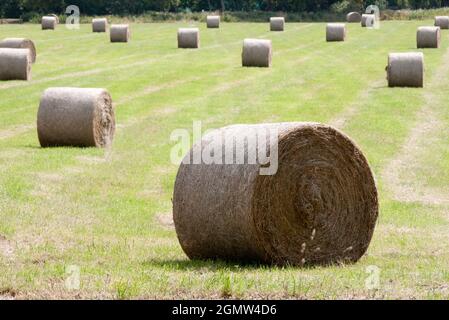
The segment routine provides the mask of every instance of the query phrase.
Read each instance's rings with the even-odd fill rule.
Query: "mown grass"
[[[449,125],[448,99],[442,92],[449,90],[449,80],[431,81],[440,67],[448,62],[444,55],[449,48],[448,33],[443,31],[442,49],[424,50],[426,62],[426,89],[387,89],[384,69],[389,51],[415,51],[416,26],[433,23],[426,22],[384,22],[379,30],[368,30],[350,24],[348,41],[344,43],[324,43],[324,24],[289,24],[285,33],[269,33],[266,24],[224,24],[220,30],[208,30],[200,23],[202,48],[198,50],[177,50],[176,30],[187,23],[133,24],[131,43],[110,45],[106,34],[91,34],[89,25],[83,25],[79,31],[70,31],[61,26],[54,32],[42,32],[37,25],[1,25],[0,38],[24,36],[35,40],[39,53],[31,82],[0,82],[0,296],[22,298],[321,298],[449,298],[449,214],[447,205],[398,200],[391,189],[399,188],[385,179],[384,171],[420,121],[419,112],[426,105],[437,114],[443,128]],[[169,140],[174,129],[192,129],[193,120],[202,121],[204,130],[232,124],[286,121],[317,121],[327,123],[344,123],[341,128],[358,143],[369,159],[378,180],[381,203],[379,222],[367,255],[354,265],[304,269],[289,267],[284,268],[208,261],[189,261],[182,252],[170,221],[172,192],[177,166],[170,163],[170,152],[175,143]],[[35,124],[39,99],[44,89],[52,86],[105,87],[112,94],[116,109],[117,131],[112,150],[65,148],[40,149]],[[415,154],[412,173],[405,168],[404,184],[410,178],[418,188],[430,186],[443,193],[448,191],[449,143],[447,130],[439,130],[430,144],[425,143],[410,151]],[[275,52],[272,69],[247,69],[240,66],[241,41],[247,37],[272,38]],[[72,291],[66,288],[66,267],[77,264],[81,270],[81,289]],[[380,286],[374,290],[366,289],[367,267],[373,265],[380,269]]]

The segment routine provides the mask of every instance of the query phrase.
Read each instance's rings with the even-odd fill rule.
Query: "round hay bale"
[[[95,33],[102,33],[107,31],[108,22],[107,18],[97,18],[92,20],[92,31]]]
[[[115,130],[115,119],[111,96],[105,89],[87,88],[48,88],[42,95],[38,112],[37,121],[37,127],[39,140],[42,147],[61,146],[98,147],[104,147],[110,145],[112,142]]]
[[[408,53],[390,53],[388,57],[387,74],[388,83],[389,87],[423,87],[424,77],[424,55],[420,52],[412,52]]]
[[[417,31],[417,48],[440,48],[441,32],[440,27],[425,26],[423,27],[419,27]]]
[[[180,28],[178,31],[177,37],[178,41],[178,48],[193,48],[195,49],[200,47],[200,38],[199,29],[197,28]]]
[[[207,16],[207,28],[219,28],[220,24],[220,16]]]
[[[283,17],[271,17],[270,20],[270,30],[273,31],[284,31],[285,23],[285,18]]]
[[[55,14],[50,14],[47,16],[54,17],[56,20],[56,24],[59,24],[60,23],[59,16]]]
[[[23,38],[6,38],[0,42],[0,48],[7,48],[24,49],[28,49],[30,50],[30,54],[31,62],[34,63],[36,62],[36,49],[34,44],[32,40],[27,39]]]
[[[29,49],[2,48],[1,48],[0,49],[0,80],[27,80],[27,81],[31,79],[31,55]]]
[[[272,62],[272,44],[271,40],[255,39],[245,39],[243,44],[242,59],[242,67],[270,67]]]
[[[359,12],[351,12],[347,14],[346,19],[348,23],[361,23],[362,16],[361,15]]]
[[[114,24],[110,26],[110,41],[113,42],[128,42],[130,37],[129,25],[127,24]]]
[[[436,16],[435,19],[435,26],[440,27],[442,29],[449,29],[449,16]]]
[[[43,18],[42,16],[41,27],[42,25],[42,30],[55,30],[57,22],[56,18],[52,16],[44,16]]]
[[[374,178],[366,158],[357,146],[346,136],[332,127],[314,123],[283,123],[273,124],[233,126],[214,131],[193,148],[179,168],[174,188],[173,205],[174,222],[179,241],[185,253],[192,259],[221,259],[231,261],[272,263],[282,265],[324,265],[341,262],[354,262],[364,255],[372,237],[378,215],[378,196]],[[202,151],[212,144],[225,150],[227,145],[246,137],[244,156],[250,158],[249,149],[256,153],[260,152],[259,148],[250,148],[246,142],[259,136],[261,131],[276,130],[278,137],[277,150],[272,139],[270,151],[278,150],[278,169],[276,175],[261,175],[260,170],[263,166],[256,164],[187,164],[195,149]]]
[[[361,26],[364,27],[374,27],[376,20],[376,16],[373,14],[363,14],[362,17],[361,22]]]
[[[328,23],[326,29],[326,39],[328,42],[339,41],[345,41],[347,32],[345,23]]]

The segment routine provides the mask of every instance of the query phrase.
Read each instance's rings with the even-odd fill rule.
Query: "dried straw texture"
[[[178,41],[178,48],[193,48],[195,49],[200,47],[200,38],[199,29],[197,28],[180,28],[178,31],[177,37]]]
[[[174,221],[179,242],[190,259],[220,259],[232,261],[303,265],[323,265],[341,262],[355,262],[366,252],[372,237],[378,215],[378,197],[374,178],[366,159],[357,146],[346,136],[332,127],[314,123],[285,123],[250,126],[245,125],[228,127],[214,132],[204,138],[201,146],[202,150],[210,143],[220,144],[218,137],[224,137],[225,141],[243,136],[250,136],[254,129],[265,130],[276,128],[278,132],[279,168],[274,176],[259,175],[260,165],[181,164],[175,183],[173,202]]]
[[[437,26],[441,28],[442,29],[449,29],[449,16],[436,16],[435,19],[435,26]]]
[[[98,18],[92,20],[92,30],[94,33],[99,32],[97,33],[102,33],[107,31],[108,21],[106,18]]]
[[[29,49],[0,48],[0,80],[31,80],[31,55]]]
[[[373,14],[363,14],[362,17],[361,22],[361,26],[364,27],[373,27],[375,23],[376,19],[376,16]]]
[[[424,26],[426,27],[419,27],[417,33],[417,48],[440,48],[441,32],[440,27]]]
[[[424,77],[424,57],[423,53],[419,52],[412,52],[410,53],[391,53],[388,58],[387,75],[388,83],[389,87],[423,87]]]
[[[110,145],[112,142],[115,130],[115,119],[111,96],[106,90],[102,89],[66,88],[49,88],[44,93],[41,99],[37,119],[37,125],[39,141],[42,147],[61,146],[98,147],[104,147]]]
[[[0,42],[0,48],[7,48],[24,49],[28,49],[30,50],[30,54],[31,62],[34,63],[36,62],[36,49],[34,44],[31,40],[23,38],[7,38]]]
[[[54,17],[56,20],[56,24],[59,24],[60,23],[59,16],[55,14],[50,14],[47,16]]]
[[[345,41],[347,32],[346,27],[346,25],[342,23],[328,23],[326,29],[326,39],[328,42],[339,41]]]
[[[284,31],[285,23],[285,18],[283,17],[271,17],[270,20],[270,30],[273,31]]]
[[[362,17],[360,13],[356,12],[351,12],[347,14],[346,19],[348,23],[361,23],[361,21]]]
[[[270,67],[272,62],[272,44],[271,40],[255,39],[245,39],[243,44],[242,59],[242,66],[247,67]]]
[[[42,24],[42,30],[54,30],[56,26],[57,22],[56,18],[52,16],[46,16],[42,17],[41,26]]]
[[[128,42],[130,38],[130,36],[129,25],[125,24],[120,24],[122,25],[115,24],[117,25],[111,25],[110,28],[110,41],[113,42]]]
[[[207,28],[219,28],[220,24],[220,16],[207,16]]]

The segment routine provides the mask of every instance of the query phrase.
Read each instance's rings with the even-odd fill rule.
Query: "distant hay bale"
[[[48,88],[42,95],[38,112],[37,123],[37,127],[39,140],[42,147],[61,146],[98,147],[104,147],[110,145],[112,142],[115,130],[115,119],[111,96],[105,89],[63,88]]]
[[[59,24],[60,23],[59,16],[55,14],[50,14],[47,16],[54,17],[56,20],[56,24]]]
[[[0,48],[7,48],[24,49],[28,49],[30,50],[30,54],[31,62],[34,63],[36,62],[36,49],[34,44],[31,40],[23,38],[6,38],[0,42]]]
[[[283,17],[271,17],[270,20],[270,30],[273,31],[284,31],[285,23],[285,18]]]
[[[207,28],[219,28],[220,24],[220,16],[207,16]]]
[[[425,26],[423,27],[419,27],[417,33],[417,48],[439,48],[440,46],[441,34],[440,27]]]
[[[27,81],[31,79],[31,54],[29,49],[2,48],[0,48],[0,80],[25,80]]]
[[[435,26],[440,27],[442,29],[449,29],[449,16],[436,16],[435,19]]]
[[[339,41],[345,41],[347,33],[346,26],[344,23],[328,23],[326,29],[326,39],[328,42]]]
[[[108,22],[107,18],[97,18],[92,20],[92,31],[95,33],[99,32],[100,33],[106,32],[107,30]]]
[[[114,24],[110,26],[110,41],[113,42],[128,42],[130,37],[129,25],[127,24]]]
[[[424,77],[424,57],[423,53],[419,52],[411,52],[409,53],[390,53],[388,57],[387,75],[388,83],[389,87],[423,87]]]
[[[362,17],[361,22],[361,26],[364,27],[373,27],[375,24],[376,20],[376,16],[373,14],[363,14]]]
[[[378,194],[373,174],[364,155],[351,139],[332,127],[314,123],[283,123],[279,124],[243,125],[227,127],[210,133],[190,151],[180,166],[176,179],[173,198],[173,213],[177,236],[184,251],[190,259],[219,259],[238,262],[258,262],[282,265],[324,265],[343,262],[355,262],[364,255],[370,243],[378,216]],[[242,158],[252,158],[251,154],[278,154],[278,169],[275,175],[261,175],[261,169],[269,166],[246,161],[242,165],[223,162],[229,157],[227,146],[238,145],[243,146],[241,151],[229,152],[232,156],[242,152]],[[218,157],[218,162],[202,161],[191,164],[195,153],[213,154],[214,150],[224,150]],[[271,146],[268,153],[264,144],[248,144],[250,140],[255,141],[262,136],[262,142],[267,137],[266,144]],[[278,144],[268,135],[260,135],[273,130],[278,138]]]
[[[42,25],[42,30],[55,30],[57,22],[56,18],[52,16],[44,16],[43,18],[42,16],[41,27]]]
[[[199,29],[197,28],[180,28],[178,31],[177,37],[178,41],[178,48],[193,48],[195,49],[200,47],[200,38]]]
[[[348,23],[361,23],[362,16],[361,15],[359,12],[351,12],[347,14],[346,19]]]
[[[272,62],[272,44],[271,40],[255,39],[245,39],[243,44],[242,59],[242,66],[247,67],[270,67]]]

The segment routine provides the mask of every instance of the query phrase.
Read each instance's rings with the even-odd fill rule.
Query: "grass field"
[[[220,30],[208,30],[201,24],[201,50],[176,49],[176,29],[189,24],[133,24],[131,43],[111,45],[106,34],[92,34],[90,25],[82,25],[79,31],[70,31],[60,25],[55,32],[41,31],[38,25],[0,25],[0,37],[26,37],[35,40],[39,56],[31,82],[0,82],[0,298],[111,298],[115,299],[176,298],[289,298],[295,299],[412,298],[449,299],[449,32],[442,33],[442,49],[425,49],[425,89],[391,89],[386,86],[385,66],[388,52],[416,51],[416,28],[421,25],[432,25],[433,21],[383,22],[379,30],[361,29],[358,24],[350,25],[348,41],[344,43],[325,43],[325,24],[288,24],[285,33],[269,33],[267,24],[223,24]],[[191,129],[193,120],[202,121],[204,130],[232,124],[289,121],[317,121],[334,125],[352,137],[367,155],[377,177],[381,203],[380,218],[368,253],[357,264],[306,269],[235,265],[222,262],[189,261],[179,246],[171,218],[171,199],[177,166],[170,163],[171,132],[176,129]],[[40,96],[46,88],[55,86],[104,87],[112,94],[116,110],[117,131],[111,150],[67,148],[40,149],[35,125]],[[274,48],[273,67],[269,69],[242,68],[240,59],[242,40],[248,37],[272,38]],[[70,266],[80,267],[80,290],[69,290],[66,286]],[[371,265],[380,271],[380,285],[371,290],[365,285],[372,280]]]

